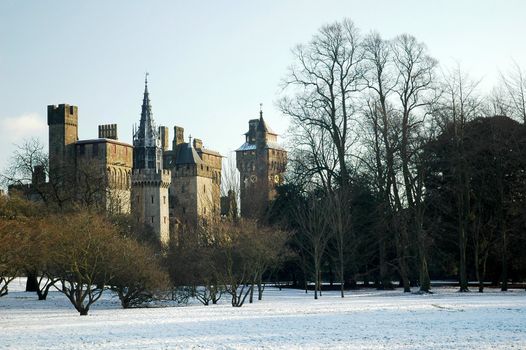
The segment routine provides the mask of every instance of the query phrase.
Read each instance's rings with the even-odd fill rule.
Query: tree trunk
[[[249,298],[249,303],[253,303],[253,296],[254,286],[254,282],[251,283],[251,288]]]
[[[457,208],[458,214],[458,221],[459,243],[459,255],[460,259],[459,264],[459,279],[460,287],[459,292],[465,292],[469,291],[468,286],[466,260],[467,238],[466,225],[466,221],[468,218],[469,210],[465,207],[467,207],[467,200],[465,190],[465,188],[462,188],[459,194],[458,202],[459,207]],[[463,184],[465,182],[462,180],[459,181]]]
[[[460,262],[460,273],[459,277],[460,287],[459,292],[465,292],[469,291],[468,288],[468,284],[466,266],[466,242],[467,238],[463,223],[461,222],[459,226],[459,240]]]
[[[423,292],[429,293],[431,288],[430,285],[430,281],[427,263],[427,260],[424,254],[420,258],[420,291]]]
[[[480,254],[479,250],[480,250],[478,242],[475,242],[474,247],[474,258],[475,270],[475,274],[478,284],[478,291],[479,293],[483,293],[484,287],[482,278],[480,270],[480,263],[479,258]],[[475,240],[478,240],[478,233],[475,238]]]
[[[419,266],[419,270],[420,292],[429,293],[431,288],[430,284],[430,280],[427,261],[426,247],[424,233],[422,229],[422,213],[417,212],[415,218],[418,244]]]
[[[258,300],[260,301],[262,300],[263,290],[262,282],[260,281],[257,286],[258,286]]]
[[[315,271],[314,276],[315,274],[314,289],[314,299],[318,299],[318,295],[319,279],[319,264],[316,260],[315,265]]]
[[[344,298],[344,263],[342,259],[340,259],[340,287],[341,297]]]
[[[507,235],[505,231],[506,230],[503,230],[502,235],[502,251],[501,262],[502,266],[501,279],[501,291],[507,291],[508,289],[508,275],[507,242]]]
[[[38,277],[36,272],[34,271],[28,271],[27,274],[26,287],[25,291],[28,292],[37,292],[39,288],[38,287]]]
[[[379,239],[379,268],[380,280],[380,284],[378,288],[383,290],[392,289],[391,282],[388,277],[386,257],[386,244],[385,239],[382,235]]]
[[[399,232],[397,245],[398,247],[397,251],[398,255],[398,261],[400,276],[402,281],[403,287],[405,293],[411,292],[408,270],[407,261],[407,246],[408,242],[407,235],[407,229],[404,214],[400,213],[401,218],[400,219],[401,223],[399,229],[398,227]]]
[[[319,295],[321,298],[322,294],[322,284],[321,271],[321,267],[319,270],[318,285],[318,289]]]

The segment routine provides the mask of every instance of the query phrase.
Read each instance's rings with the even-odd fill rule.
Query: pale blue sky
[[[139,120],[145,70],[149,70],[150,90],[156,124],[169,126],[172,139],[174,124],[184,126],[186,133],[203,139],[206,146],[227,155],[242,143],[248,119],[256,117],[262,101],[266,119],[277,132],[285,134],[288,123],[275,108],[280,82],[292,61],[290,50],[296,44],[308,41],[321,25],[348,17],[365,33],[375,29],[386,39],[402,33],[410,33],[427,44],[432,55],[447,67],[457,60],[476,77],[485,78],[481,87],[489,89],[494,83],[499,71],[507,69],[513,59],[526,67],[526,1],[513,0],[399,1],[289,1],[283,0],[219,1],[24,1],[0,0],[0,169],[4,168],[15,143],[21,143],[24,137],[39,136],[47,145],[46,105],[67,103],[79,106],[79,135],[81,139],[97,137],[97,124],[114,123],[119,124],[119,139],[130,143],[132,124]]]

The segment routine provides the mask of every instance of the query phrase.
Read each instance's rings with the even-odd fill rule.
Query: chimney
[[[202,149],[203,147],[203,143],[201,139],[194,138],[193,141],[193,145],[195,149]]]
[[[117,124],[108,124],[104,125],[99,125],[98,128],[98,137],[101,138],[111,139],[116,140],[118,139],[117,134]]]
[[[167,151],[169,148],[169,128],[164,126],[160,126],[159,129],[159,133],[161,141],[161,144],[163,151]]]
[[[178,126],[174,126],[174,130],[173,149],[175,150],[178,144],[184,143],[184,128]]]

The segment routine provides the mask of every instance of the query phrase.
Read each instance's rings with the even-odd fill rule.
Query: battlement
[[[139,185],[168,187],[171,182],[171,171],[167,169],[158,170],[152,169],[132,169],[132,185]]]
[[[98,137],[101,138],[111,139],[116,140],[118,139],[117,130],[117,124],[107,124],[103,125],[99,125],[98,128]]]
[[[61,104],[57,105],[48,105],[47,113],[48,115],[48,125],[65,124],[69,124],[74,126],[78,126],[78,107],[76,106],[65,104]]]
[[[168,169],[163,169],[159,170],[147,168],[143,169],[133,169],[133,174],[135,174],[140,175],[138,174],[147,175],[160,175],[158,176],[165,175],[170,175],[171,171]]]

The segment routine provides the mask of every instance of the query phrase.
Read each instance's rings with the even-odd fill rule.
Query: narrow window
[[[154,216],[152,216],[151,219],[151,223],[154,223]]]
[[[166,196],[163,196],[163,204],[166,204]]]
[[[151,196],[151,202],[153,205],[154,201],[154,196]]]

